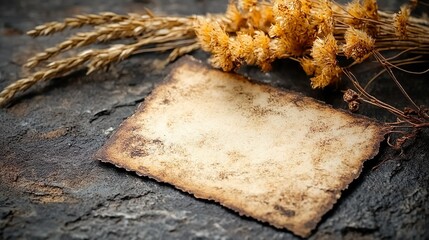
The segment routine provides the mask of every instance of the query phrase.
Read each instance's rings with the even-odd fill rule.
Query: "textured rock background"
[[[165,58],[166,54],[141,55],[114,66],[107,72],[100,72],[87,76],[82,72],[37,86],[19,97],[8,108],[0,109],[0,239],[29,238],[33,239],[46,238],[82,239],[95,238],[141,238],[148,239],[171,238],[202,239],[206,238],[225,239],[247,238],[298,239],[292,234],[238,215],[214,203],[196,199],[167,185],[159,183],[93,160],[92,156],[103,144],[115,128],[135,110],[157,83],[162,80],[169,70],[153,71],[152,66],[153,60]],[[402,155],[383,144],[377,157],[367,162],[360,178],[351,184],[333,210],[328,213],[310,238],[342,238],[347,239],[364,238],[429,239],[429,211],[429,134],[427,130],[406,147]],[[189,14],[224,11],[227,1],[180,0],[88,1],[77,0],[63,1],[12,1],[0,0],[0,89],[26,74],[20,67],[28,57],[64,38],[64,34],[34,40],[22,34],[36,25],[48,21],[59,20],[75,14],[111,11],[120,13],[141,12],[147,7],[157,13],[180,14]],[[273,72],[265,74],[254,68],[241,68],[240,73],[277,87],[301,92],[340,108],[344,108],[340,93],[331,90],[317,91],[310,90],[309,81],[296,63],[289,61],[280,61],[275,64]],[[406,85],[422,104],[429,105],[427,94],[429,84],[427,76],[403,76]],[[401,105],[402,101],[394,87],[387,85],[373,87],[373,91],[381,96]],[[392,119],[389,114],[364,106],[361,113],[383,120]],[[360,77],[370,76],[374,69],[368,64],[366,68],[357,69]],[[206,53],[196,52],[194,56],[203,60],[207,58]],[[400,3],[389,1],[387,9],[393,9]],[[379,82],[388,82],[387,77]]]

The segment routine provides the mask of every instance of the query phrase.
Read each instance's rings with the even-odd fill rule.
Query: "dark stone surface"
[[[237,214],[214,203],[197,199],[168,185],[159,183],[93,160],[92,156],[124,119],[131,115],[138,104],[168,72],[168,68],[160,71],[154,71],[151,66],[153,60],[165,58],[165,54],[154,54],[135,57],[113,67],[107,72],[100,72],[87,76],[81,71],[71,76],[40,84],[18,97],[9,107],[0,109],[0,239],[169,239],[174,238],[197,239],[297,239],[290,232],[273,228]],[[429,132],[422,132],[401,154],[382,143],[378,157],[367,162],[361,177],[351,184],[333,210],[326,215],[310,238],[315,239],[382,239],[429,239],[429,162]],[[90,1],[77,0],[61,1],[50,0],[40,1],[17,0],[13,1],[0,0],[0,88],[25,75],[20,66],[28,57],[62,39],[64,34],[34,40],[22,34],[36,25],[84,12],[114,11],[119,13],[134,12],[143,12],[145,7],[167,14],[188,14],[223,11],[227,1],[180,0]],[[310,90],[308,80],[297,64],[290,61],[278,61],[271,73],[261,73],[255,68],[249,67],[239,70],[245,75],[281,88],[298,91],[341,108],[345,107],[340,92],[330,89],[322,91]],[[427,94],[429,84],[427,76],[405,76],[403,82],[419,100],[419,104],[429,105]],[[390,87],[388,78],[383,78],[371,90],[395,104],[402,104],[398,92]],[[388,113],[369,107],[362,107],[361,113],[381,120],[392,119]],[[368,77],[371,73],[368,69],[357,69],[359,77]],[[203,60],[207,58],[207,54],[198,52],[193,55]]]

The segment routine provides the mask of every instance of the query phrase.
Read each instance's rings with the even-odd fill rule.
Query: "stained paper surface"
[[[183,58],[174,68],[164,84],[158,86],[132,116],[124,122],[101,150],[97,153],[96,158],[172,185],[199,198],[210,199],[238,212],[280,228],[285,228],[300,236],[308,236],[326,212],[331,209],[343,191],[360,173],[364,162],[377,154],[380,141],[384,140],[385,128],[379,123],[338,110],[310,98],[249,81],[239,76],[212,69],[190,58]]]

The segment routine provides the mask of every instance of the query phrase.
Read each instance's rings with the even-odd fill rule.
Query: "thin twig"
[[[386,62],[387,62],[385,59],[379,52],[375,51],[373,52],[376,59],[379,60],[380,64],[385,68],[387,72],[390,76],[394,82],[400,90],[406,99],[418,110],[421,109],[417,105],[408,94],[399,82],[394,74]]]

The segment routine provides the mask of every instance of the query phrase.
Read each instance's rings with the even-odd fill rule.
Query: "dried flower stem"
[[[385,69],[390,76],[391,78],[400,90],[401,92],[412,105],[417,109],[419,109],[419,107],[417,105],[411,98],[399,82],[387,63],[386,59],[378,52],[376,51],[374,51],[374,56],[380,63]]]
[[[367,92],[365,88],[361,86],[355,75],[347,68],[343,68],[344,73],[353,84],[356,89],[360,95],[357,99],[364,102],[386,110],[399,118],[399,122],[389,123],[396,128],[400,128],[409,127],[415,129],[417,129],[429,127],[429,108],[422,106],[418,107],[414,105],[415,109],[406,108],[404,111],[402,111],[387,103],[380,100],[374,96]],[[398,82],[398,86],[405,95],[406,93]],[[407,132],[404,132],[404,136],[408,134]],[[400,144],[395,146],[400,147]]]
[[[392,113],[401,119],[409,121],[409,119],[403,112],[392,106],[378,99],[370,94],[362,87],[354,74],[348,69],[346,68],[342,68],[343,72],[351,81],[356,89],[358,90],[361,95],[359,99],[370,104],[384,109]]]

